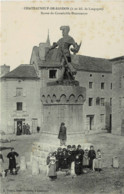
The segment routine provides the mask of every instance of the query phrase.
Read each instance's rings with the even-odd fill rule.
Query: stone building
[[[41,125],[41,117],[40,98],[39,79],[37,75],[34,67],[30,65],[23,65],[25,64],[18,66],[17,68],[10,72],[4,75],[1,79],[1,125],[0,129],[6,133],[16,133],[17,131],[18,125],[20,124],[22,128],[23,123],[27,124],[28,123],[31,127],[31,132],[36,132],[36,127]]]
[[[72,62],[74,67],[77,71],[75,78],[79,83],[78,89],[70,84],[70,86],[54,85],[53,82],[57,81],[61,76],[62,68],[60,64],[55,60],[55,53],[46,60],[45,55],[50,45],[49,37],[48,36],[46,43],[41,43],[37,46],[33,47],[32,53],[31,55],[30,64],[26,65],[21,65],[12,71],[1,77],[1,89],[2,87],[1,104],[2,109],[1,118],[2,118],[1,129],[8,133],[16,133],[18,124],[28,123],[30,126],[31,132],[36,132],[37,126],[40,126],[42,131],[53,133],[57,133],[59,125],[62,121],[65,122],[69,132],[76,132],[78,127],[78,132],[82,132],[92,130],[96,130],[101,131],[101,129],[107,128],[111,130],[111,115],[112,93],[112,64],[109,60],[105,59],[91,57],[79,55],[72,55]],[[53,118],[57,118],[54,121]],[[52,130],[50,129],[52,125]]]
[[[77,72],[76,79],[79,81],[80,85],[85,87],[87,92],[86,93],[86,101],[84,104],[84,120],[85,130],[96,130],[100,131],[102,129],[106,129],[111,130],[111,112],[112,92],[112,66],[109,60],[100,58],[97,58],[85,56],[75,56],[74,63],[78,73]]]
[[[113,84],[112,97],[112,118],[113,116],[112,123],[112,133],[118,135],[124,135],[124,55],[123,57],[119,57],[112,60],[111,60],[113,64],[112,67],[112,80]]]

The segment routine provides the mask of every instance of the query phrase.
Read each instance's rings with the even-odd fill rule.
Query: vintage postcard
[[[1,1],[0,8],[1,24],[0,41],[1,49],[0,56],[1,60],[0,67],[0,194],[40,194],[44,193],[67,194],[124,194],[124,10],[124,0],[117,1],[93,0],[68,1],[64,0],[46,1]]]

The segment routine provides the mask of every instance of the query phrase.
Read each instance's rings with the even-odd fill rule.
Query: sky
[[[79,54],[84,55],[95,57],[104,58],[108,59],[118,57],[124,55],[124,1],[120,2],[116,1],[98,2],[89,2],[85,1],[81,2],[52,2],[54,3],[46,2],[35,2],[1,2],[1,28],[0,37],[1,45],[0,60],[1,58],[0,65],[6,64],[10,66],[11,70],[21,64],[29,64],[32,51],[34,46],[39,46],[39,43],[45,42],[47,38],[48,30],[49,29],[50,42],[52,43],[58,41],[62,37],[60,29],[60,26],[65,25],[70,25],[70,34],[78,44],[81,40],[82,43]],[[78,13],[81,12],[89,13],[85,15],[76,15],[68,14],[64,15],[56,14],[51,15],[41,14],[41,12],[55,12],[59,13],[64,11],[62,10],[50,10],[52,6],[54,9],[55,7],[60,8],[65,7],[70,9],[63,12],[70,12],[74,11]],[[27,10],[23,7],[39,7],[44,8],[49,7],[49,10]],[[98,11],[94,11],[93,8],[99,8],[102,9]],[[83,10],[86,8],[89,10]],[[73,10],[76,8],[78,10]]]

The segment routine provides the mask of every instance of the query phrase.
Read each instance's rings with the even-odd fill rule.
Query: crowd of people
[[[70,175],[73,177],[80,175],[86,172],[86,169],[91,169],[92,171],[96,171],[101,172],[102,168],[102,161],[101,152],[99,148],[96,153],[95,149],[94,151],[94,146],[90,145],[90,150],[87,148],[84,149],[84,151],[81,147],[81,145],[78,145],[77,147],[74,145],[68,145],[67,148],[62,148],[60,146],[57,150],[57,151],[49,153],[48,157],[47,158],[47,165],[48,173],[47,171],[48,178],[49,176],[51,180],[55,180],[57,177],[57,172],[60,171],[64,171],[66,175]]]
[[[92,145],[91,144],[90,149],[86,148],[82,149],[80,144],[76,147],[75,145],[70,145],[66,146],[66,142],[67,138],[65,123],[61,123],[59,132],[58,137],[60,140],[60,147],[54,152],[49,153],[47,159],[46,163],[47,167],[47,172],[48,178],[49,176],[51,180],[55,180],[57,177],[57,172],[60,171],[64,171],[66,176],[67,175],[71,175],[73,177],[80,175],[88,171],[85,169],[89,169],[93,171],[97,171],[101,172],[102,168],[102,155],[100,149],[97,150],[97,152],[94,150],[94,146]],[[8,160],[9,158],[9,166],[7,170],[2,169],[1,165],[0,166],[1,167],[0,172],[2,176],[6,176],[4,175],[9,171],[11,175],[16,175],[18,171],[16,164],[16,158],[20,155],[16,152],[15,152],[14,148],[11,148],[11,153],[10,151],[7,155]],[[21,134],[30,134],[30,127],[29,125],[24,123],[22,129]],[[0,164],[1,164],[5,161],[4,160],[1,152],[0,154]],[[39,126],[38,133],[40,129],[40,127]]]
[[[27,122],[27,124],[23,123],[23,126],[19,123],[17,127],[17,131],[16,135],[26,135],[24,134],[29,135],[31,134],[30,130],[30,126]]]

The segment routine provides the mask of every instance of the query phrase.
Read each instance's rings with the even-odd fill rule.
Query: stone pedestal
[[[48,154],[51,152],[52,152],[56,151],[59,145],[55,145],[53,142],[52,145],[50,141],[50,143],[41,142],[41,143],[39,142],[37,142],[33,144],[32,148],[31,159],[32,175],[35,175],[40,173],[41,174],[46,176],[47,174],[47,166],[46,162]],[[47,142],[47,139],[46,140]]]
[[[37,160],[36,162],[35,158],[33,161],[32,159],[32,175],[38,175],[39,173],[39,165]]]
[[[86,89],[79,86],[57,85],[55,86],[49,86],[42,88],[41,89],[42,112],[42,124],[41,128],[44,133],[58,134],[61,122],[64,122],[67,128],[69,134],[70,133],[81,133],[84,131],[83,126],[83,104],[86,98]]]

